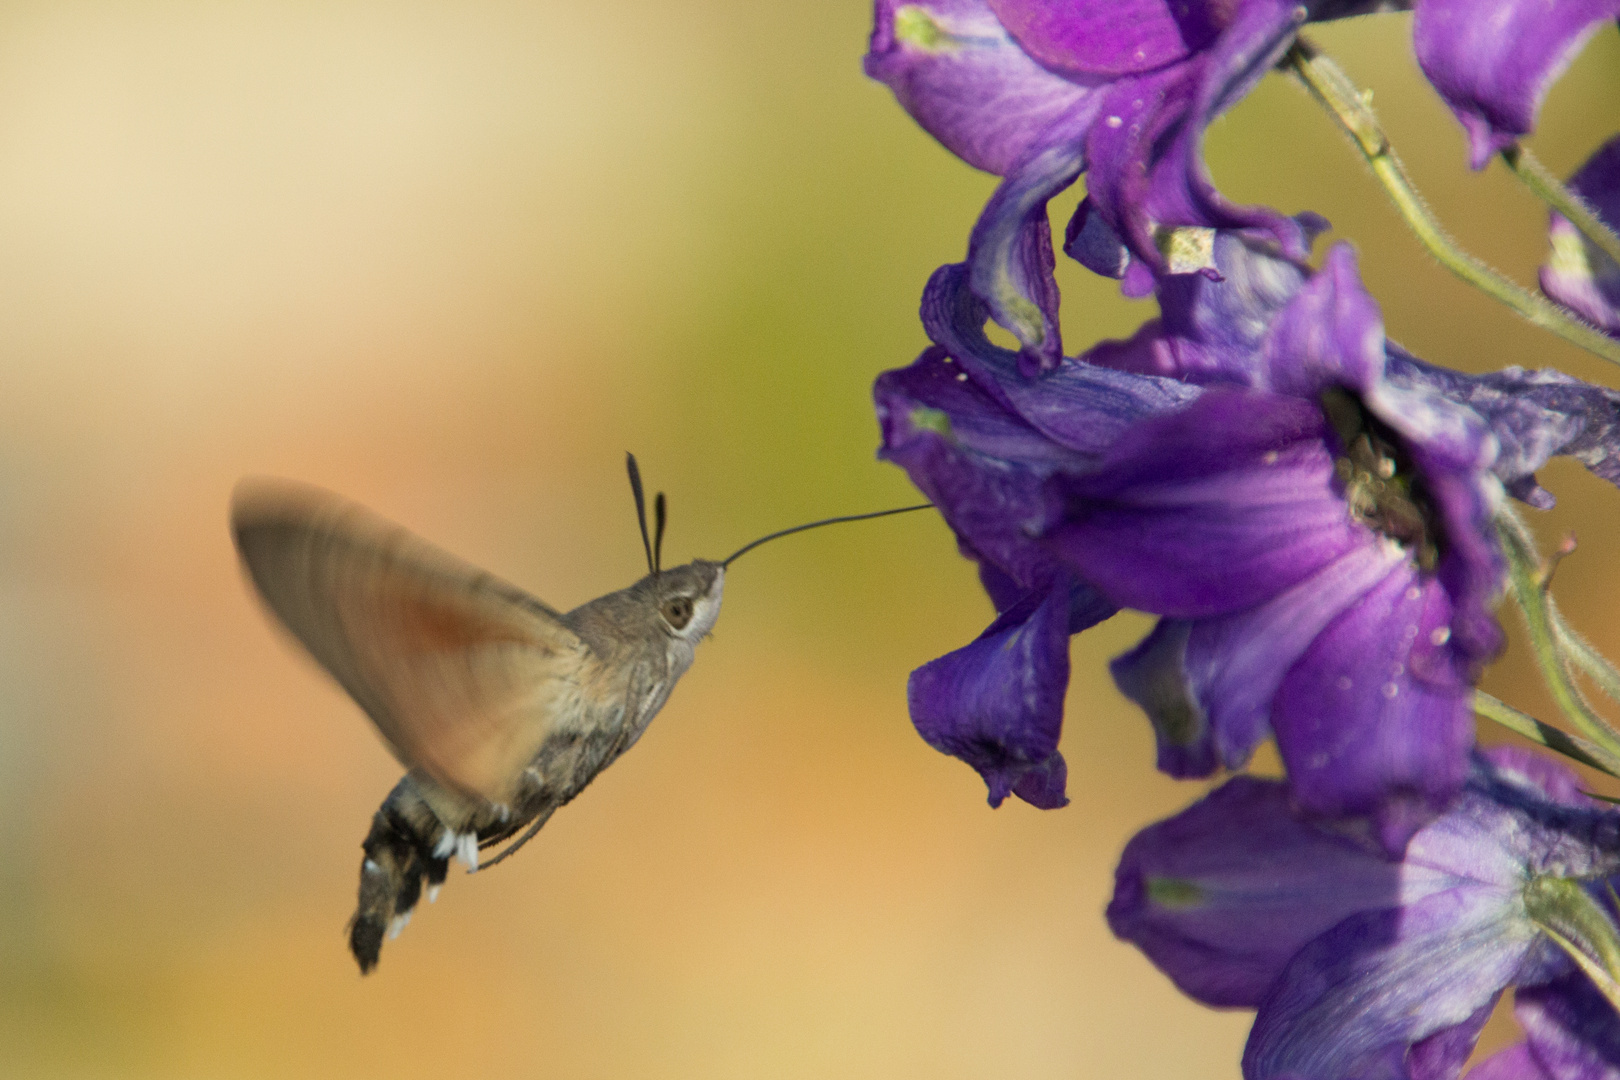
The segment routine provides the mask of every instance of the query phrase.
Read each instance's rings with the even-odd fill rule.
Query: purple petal
[[[1414,48],[1424,73],[1461,122],[1470,140],[1472,168],[1481,169],[1492,155],[1532,131],[1545,92],[1601,22],[1620,15],[1620,0],[1419,0],[1413,27]]]
[[[882,374],[873,389],[883,436],[882,457],[903,466],[914,483],[940,510],[968,553],[992,564],[1021,591],[1051,580],[1057,563],[1051,554],[1030,539],[1060,517],[1061,499],[1048,482],[1058,470],[1086,470],[1093,461],[1046,438],[988,396],[938,347],[928,350],[912,366]]]
[[[1068,651],[1070,600],[1068,581],[1061,581],[1044,596],[1036,595],[1006,611],[973,643],[916,669],[909,678],[908,697],[913,724],[931,746],[968,763],[979,772],[987,784],[992,807],[1013,793],[1041,808],[1054,808],[1068,803],[1063,788],[1065,769],[1057,749],[1061,729],[1063,700],[1069,677]]]
[[[1158,770],[1178,779],[1208,776],[1216,770],[1218,760],[1207,714],[1194,689],[1189,684],[1186,668],[1187,646],[1193,623],[1181,620],[1161,619],[1154,629],[1135,649],[1112,660],[1109,669],[1120,691],[1145,711],[1155,731]]]
[[[1292,810],[1285,784],[1238,776],[1180,814],[1142,830],[1127,845],[1116,873],[1116,888],[1107,913],[1114,934],[1137,945],[1180,988],[1204,1004],[1255,1007],[1291,959],[1312,940],[1354,913],[1415,901],[1451,884],[1449,878],[1420,871],[1408,875],[1373,847],[1302,821]]]
[[[1125,433],[1095,473],[1062,482],[1073,500],[1066,517],[1046,535],[1053,551],[1119,605],[1184,619],[1226,614],[1265,602],[1366,541],[1368,531],[1352,521],[1334,487],[1332,460],[1323,444],[1325,420],[1313,402],[1216,389],[1179,412],[1141,422]]]
[[[1441,1030],[1414,1044],[1407,1054],[1405,1065],[1410,1080],[1454,1080],[1462,1066],[1470,1056],[1480,1034],[1495,1008],[1499,995],[1494,996],[1463,1022]]]
[[[1620,1017],[1584,975],[1573,973],[1542,986],[1520,989],[1516,995],[1515,1015],[1527,1036],[1526,1045],[1533,1060],[1550,1080],[1620,1080]]]
[[[1275,700],[1272,724],[1297,797],[1307,810],[1331,816],[1374,815],[1382,842],[1393,852],[1402,849],[1412,832],[1440,811],[1459,791],[1467,775],[1474,730],[1470,684],[1450,645],[1451,604],[1443,589],[1404,559],[1385,579],[1331,623],[1284,679]]]
[[[1409,1075],[1407,1057],[1409,1049],[1455,1028],[1475,1025],[1479,1014],[1510,981],[1539,934],[1519,907],[1516,890],[1487,885],[1461,884],[1397,908],[1353,915],[1305,946],[1291,961],[1260,1006],[1243,1059],[1246,1080],[1309,1076],[1313,1080],[1406,1080]],[[1456,1040],[1448,1040],[1448,1049],[1455,1054]]]
[[[1141,73],[1181,59],[1214,41],[1222,16],[1222,5],[1200,0],[1184,4],[1160,0],[988,0],[1002,22],[1030,55],[1056,72],[1113,76]]]
[[[1010,38],[984,0],[876,0],[869,55],[865,59],[866,74],[888,85],[907,112],[926,130],[969,165],[1005,176],[1055,122],[1084,110],[1097,91],[1050,73],[1031,60]]]
[[[1380,310],[1360,281],[1353,249],[1343,242],[1330,249],[1319,272],[1300,288],[1272,323],[1264,341],[1263,372],[1255,386],[1275,392],[1313,397],[1330,388],[1343,387],[1365,394],[1379,383],[1384,367],[1384,333]]]
[[[1513,1045],[1487,1058],[1466,1074],[1466,1080],[1562,1080],[1562,1078],[1554,1078],[1541,1069],[1525,1043],[1521,1042]]]
[[[1551,255],[1539,274],[1542,288],[1550,297],[1571,308],[1604,331],[1620,337],[1620,265],[1580,233],[1566,218],[1554,211],[1550,221]],[[1608,140],[1569,181],[1571,191],[1583,199],[1611,229],[1620,228],[1620,136]]]

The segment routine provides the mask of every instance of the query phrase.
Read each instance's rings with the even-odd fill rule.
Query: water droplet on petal
[[[1381,688],[1381,692],[1387,699],[1393,699],[1398,695],[1399,689],[1395,682],[1387,682]]]

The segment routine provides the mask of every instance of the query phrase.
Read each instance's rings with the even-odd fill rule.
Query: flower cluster
[[[1286,780],[1232,779],[1191,810],[1142,832],[1125,852],[1109,922],[1198,1001],[1258,1009],[1243,1070],[1246,1077],[1455,1077],[1502,989],[1513,986],[1527,1041],[1480,1066],[1478,1078],[1620,1076],[1620,939],[1601,883],[1620,873],[1620,815],[1578,795],[1572,775],[1538,757],[1475,751],[1476,682],[1504,645],[1496,614],[1514,565],[1499,536],[1511,504],[1552,505],[1535,472],[1559,454],[1620,485],[1620,393],[1549,370],[1465,374],[1426,363],[1390,341],[1346,243],[1309,262],[1322,218],[1230,203],[1214,187],[1201,160],[1202,131],[1287,56],[1303,56],[1306,23],[1409,7],[1417,61],[1467,133],[1476,169],[1531,131],[1547,86],[1591,33],[1620,14],[1620,0],[1418,0],[1414,3],[1253,0],[877,0],[867,68],[925,128],[965,161],[1004,178],[970,232],[966,260],[933,273],[920,312],[931,346],[912,364],[879,376],[874,391],[884,458],[903,467],[951,527],[998,613],[978,639],[915,670],[908,685],[911,716],[923,739],[979,771],[996,806],[1011,793],[1043,809],[1064,805],[1067,765],[1058,750],[1072,636],[1127,607],[1159,617],[1153,632],[1110,666],[1117,685],[1153,722],[1160,770],[1184,778],[1242,769],[1262,740],[1275,739]],[[1620,138],[1600,150],[1569,184],[1585,215],[1553,214],[1543,292],[1591,325],[1620,337],[1619,243]],[[1159,306],[1133,337],[1064,355],[1047,203],[1085,173],[1087,186],[1062,243],[1066,254]],[[992,320],[1014,336],[1017,348],[998,346],[985,331]]]

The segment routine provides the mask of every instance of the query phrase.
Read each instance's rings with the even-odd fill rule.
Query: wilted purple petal
[[[1005,176],[1056,122],[1084,111],[1098,92],[1042,69],[1011,39],[983,0],[877,0],[869,53],[865,59],[866,74],[888,85],[908,114],[951,151],[975,167]]]
[[[1542,288],[1550,297],[1571,308],[1609,334],[1620,336],[1620,265],[1579,232],[1566,218],[1554,211],[1550,221],[1551,255],[1539,274]],[[1572,192],[1582,198],[1610,229],[1620,229],[1620,135],[1611,139],[1586,161],[1568,183]]]
[[[1550,1080],[1620,1080],[1620,1017],[1587,977],[1577,972],[1537,987],[1521,989],[1516,996],[1515,1016],[1526,1033],[1526,1046],[1533,1061]],[[1478,1077],[1477,1069],[1470,1077]]]
[[[1552,457],[1563,454],[1574,457],[1598,476],[1620,486],[1620,391],[1590,384],[1549,368],[1531,372],[1515,366],[1477,377],[1430,365],[1391,345],[1386,360],[1386,380],[1391,386],[1421,395],[1439,396],[1467,407],[1482,418],[1497,441],[1498,452],[1491,469],[1511,493],[1544,510],[1553,504],[1552,497],[1536,484],[1534,473]]]
[[[1273,66],[1290,44],[1308,9],[1288,0],[1247,0],[1209,46],[1183,62],[1149,73],[1120,79],[1105,98],[1091,130],[1087,153],[1092,171],[1087,186],[1095,207],[1124,239],[1135,256],[1162,270],[1170,269],[1158,247],[1160,230],[1175,227],[1251,228],[1268,230],[1291,257],[1302,259],[1308,255],[1306,235],[1295,220],[1266,207],[1241,207],[1224,198],[1215,188],[1202,159],[1202,136],[1210,121],[1248,92]]]
[[[1392,850],[1399,850],[1411,834],[1447,804],[1463,785],[1474,730],[1469,673],[1454,655],[1450,640],[1451,601],[1436,581],[1422,577],[1412,563],[1405,561],[1330,624],[1283,680],[1276,699],[1273,728],[1297,796],[1306,809],[1331,816],[1376,815],[1381,840]]]
[[[1035,595],[1005,612],[975,641],[913,671],[908,687],[909,712],[918,731],[931,746],[968,763],[980,773],[989,788],[989,804],[997,807],[1011,792],[1044,809],[1067,804],[1063,789],[1064,767],[1057,749],[1061,729],[1063,700],[1069,677],[1068,645],[1070,612],[1069,584],[1065,578],[1043,595]]]
[[[1069,512],[1045,534],[1053,551],[1118,604],[1181,619],[1223,614],[1260,604],[1366,541],[1366,530],[1351,520],[1333,486],[1333,463],[1323,444],[1325,429],[1321,411],[1309,401],[1216,389],[1178,412],[1131,426],[1094,474],[1063,480],[1071,499]]]
[[[1417,4],[1413,30],[1414,49],[1425,74],[1462,123],[1470,140],[1472,168],[1481,169],[1492,155],[1533,130],[1539,108],[1548,89],[1600,23],[1620,15],[1619,0],[1422,0]]]
[[[1084,134],[1091,124],[1090,112],[1064,118],[1015,165],[987,203],[970,235],[968,261],[972,292],[986,304],[992,317],[1021,341],[1020,369],[1026,376],[1054,368],[1063,357],[1058,319],[1059,293],[1053,273],[1054,264],[1047,208],[1047,200],[1074,183],[1085,166]]]
[[[936,270],[924,291],[921,312],[925,330],[960,366],[962,375],[1012,414],[1061,446],[1098,459],[1129,426],[1144,418],[1178,409],[1198,397],[1200,390],[1174,379],[1139,376],[1084,363],[1066,362],[1055,370],[1030,378],[1021,373],[1018,355],[989,341],[983,332],[988,310],[968,286],[968,269],[960,264],[949,264]]]

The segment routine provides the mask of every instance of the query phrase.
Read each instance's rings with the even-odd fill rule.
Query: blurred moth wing
[[[355,504],[317,488],[278,481],[247,481],[237,485],[231,520],[237,549],[260,595],[280,622],[365,710],[401,762],[449,788],[499,806],[512,804],[525,770],[549,735],[580,711],[579,688],[596,664],[587,645],[563,623],[561,614],[521,590],[434,547]]]

